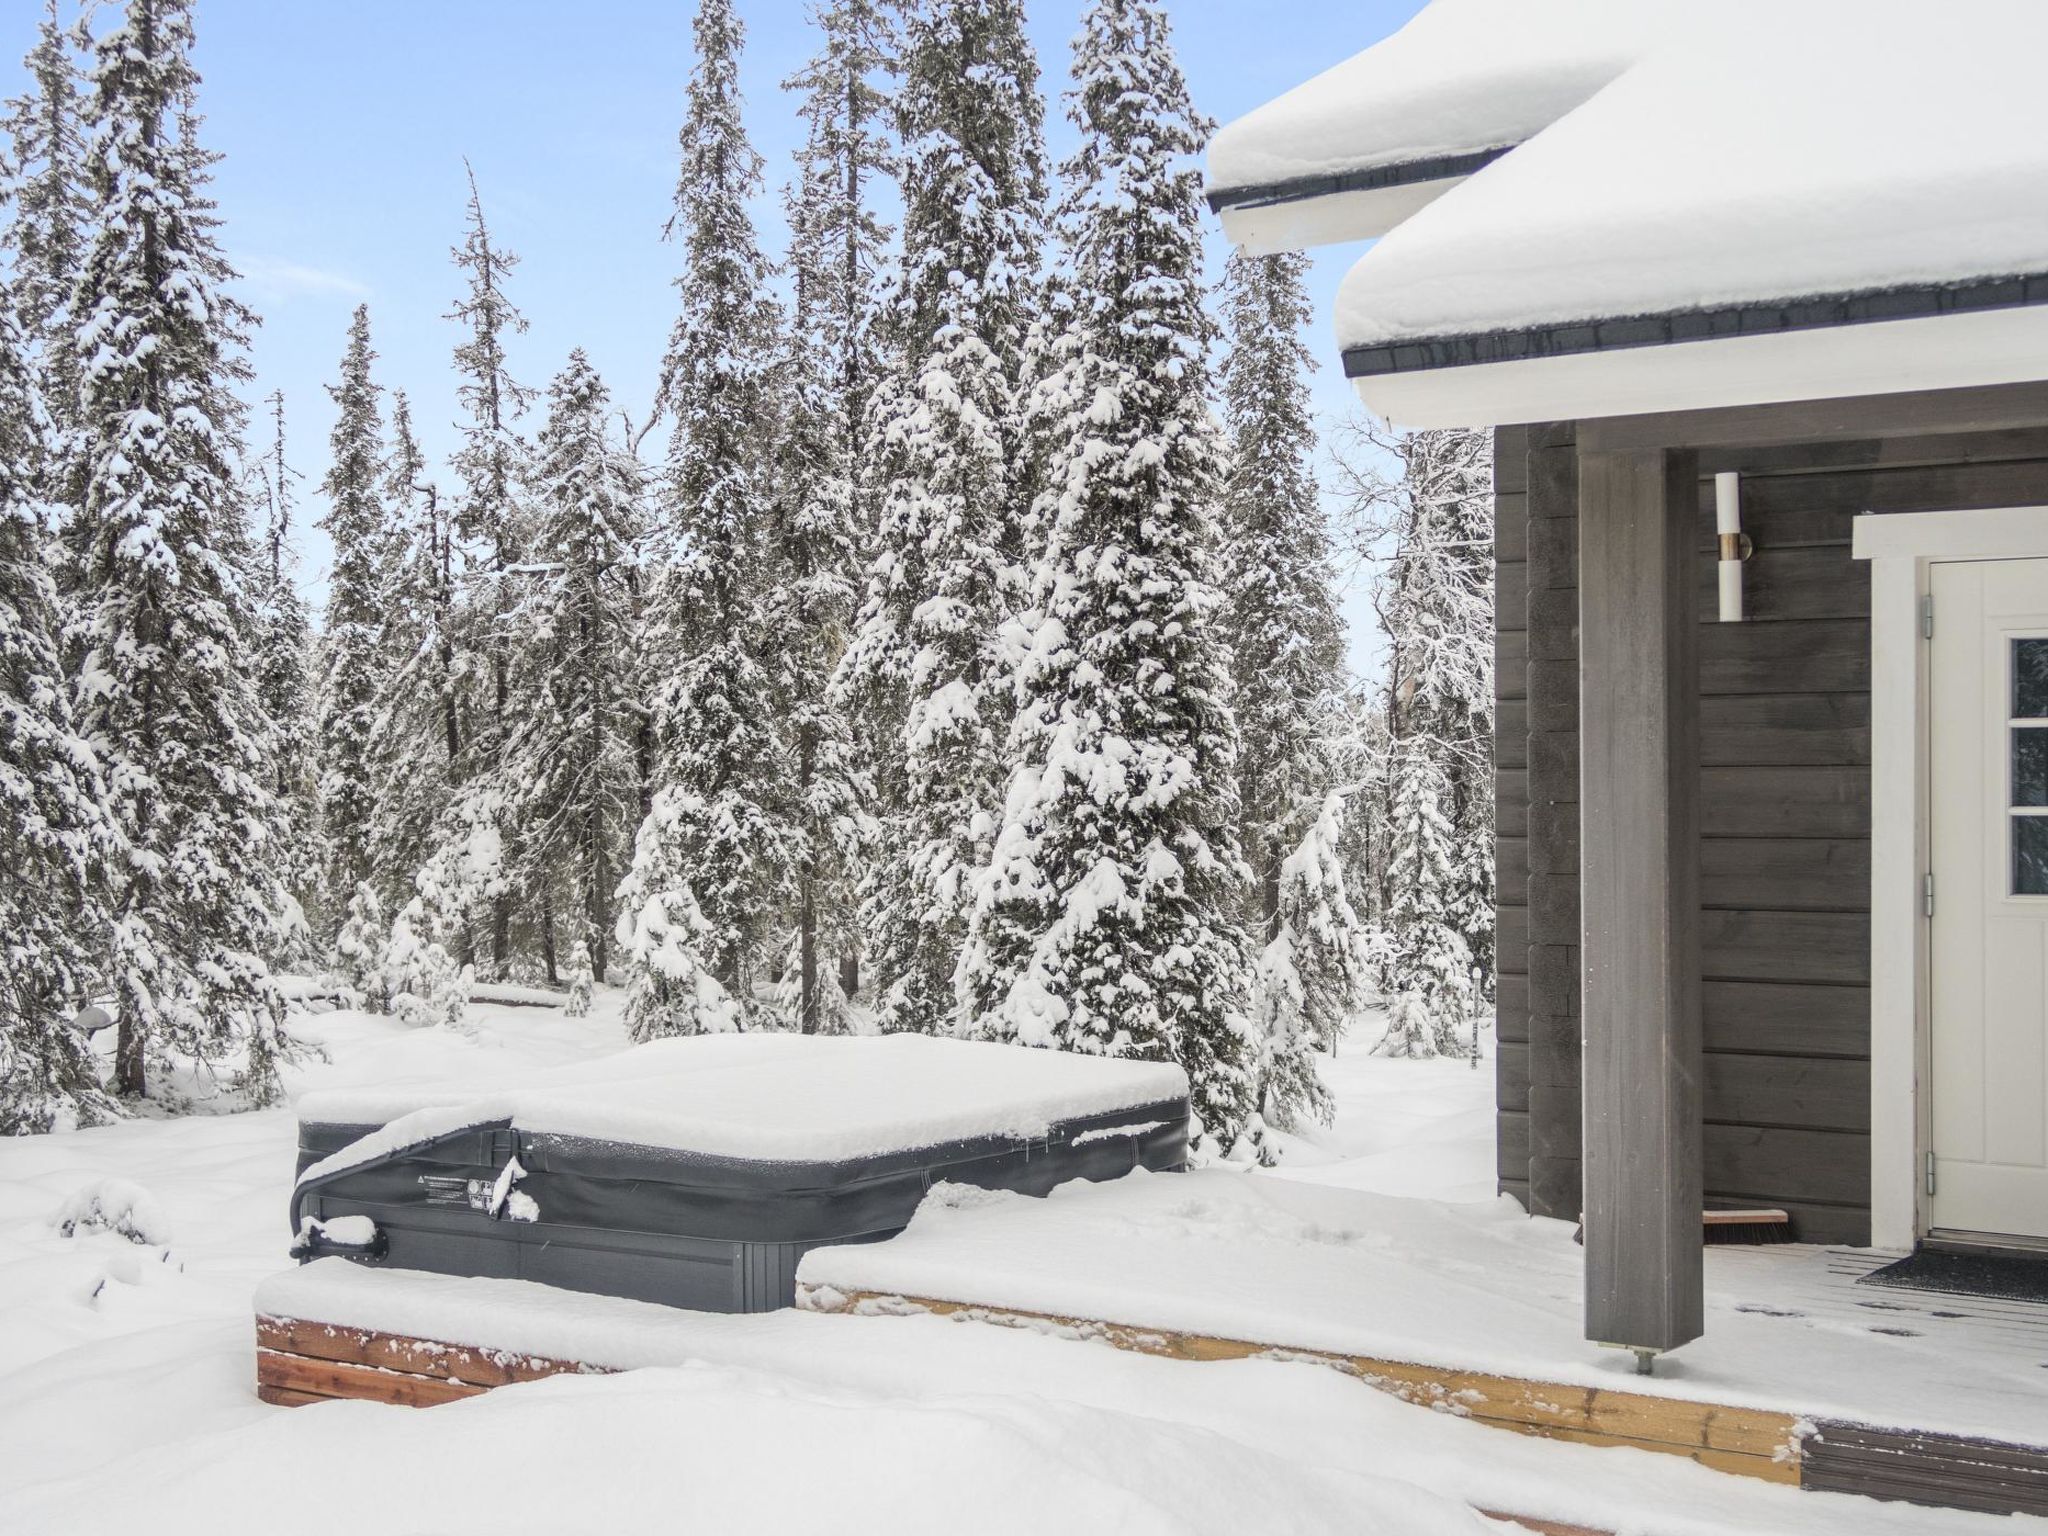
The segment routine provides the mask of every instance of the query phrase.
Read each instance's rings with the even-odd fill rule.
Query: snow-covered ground
[[[674,1313],[663,1367],[610,1378],[558,1378],[423,1412],[356,1403],[273,1410],[254,1400],[250,1296],[259,1279],[282,1268],[294,1135],[288,1110],[128,1124],[0,1144],[0,1529],[46,1534],[146,1530],[166,1536],[252,1532],[665,1532],[729,1524],[781,1532],[1332,1532],[1392,1536],[1499,1530],[1471,1513],[1472,1502],[1663,1536],[1713,1532],[2014,1532],[2028,1525],[1771,1489],[1668,1458],[1531,1441],[1403,1405],[1321,1367],[1265,1361],[1194,1365],[938,1318],[855,1319],[790,1312],[746,1318]],[[1456,1202],[1491,1198],[1490,1069],[1373,1059],[1352,1050],[1325,1066],[1341,1108],[1335,1128],[1286,1141],[1282,1177]],[[481,1088],[624,1047],[614,998],[580,1021],[547,1007],[477,1007],[471,1036],[345,1013],[301,1020],[331,1058],[293,1074],[292,1090],[399,1083]],[[75,1194],[102,1179],[141,1186],[152,1245],[102,1231],[65,1238],[51,1222]],[[117,1182],[103,1205],[134,1197]]]

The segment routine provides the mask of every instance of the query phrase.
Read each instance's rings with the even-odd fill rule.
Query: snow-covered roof
[[[1637,57],[1650,39],[1690,8],[1690,0],[1436,0],[1396,34],[1222,129],[1209,146],[1208,195],[1233,240],[1259,253],[1380,235],[1470,174],[1585,101]]]
[[[1374,411],[1407,425],[1481,425],[2028,381],[2048,377],[2048,92],[2039,88],[2038,61],[2048,50],[2048,4],[2025,0],[1801,0],[1760,13],[1741,3],[1696,8],[1692,21],[1634,33],[1638,54],[1578,104],[1393,229],[1359,261],[1340,292],[1336,327],[1349,372]],[[1576,15],[1570,0],[1521,0],[1524,11]],[[1425,14],[1464,15],[1478,0],[1439,0]]]
[[[1155,1105],[1186,1095],[1186,1076],[1174,1065],[1107,1059],[1015,1046],[904,1035],[841,1038],[746,1033],[654,1041],[602,1060],[558,1070],[528,1085],[473,1097],[372,1089],[309,1093],[297,1105],[305,1122],[383,1127],[306,1170],[301,1182],[343,1170],[468,1127],[502,1123],[530,1132],[676,1150],[712,1157],[771,1162],[829,1162],[905,1151],[983,1136],[1041,1137],[1057,1122]]]

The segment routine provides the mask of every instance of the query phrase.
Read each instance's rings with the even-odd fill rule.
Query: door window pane
[[[2048,895],[2048,817],[2014,817],[2013,821],[2014,837],[2014,865],[2013,888],[2016,895]]]
[[[2013,716],[2021,718],[2048,718],[2048,638],[2026,638],[2013,641]]]
[[[2012,731],[2012,805],[2031,807],[2048,805],[2048,727],[2016,729]]]

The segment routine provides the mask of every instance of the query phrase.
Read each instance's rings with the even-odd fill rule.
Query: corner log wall
[[[1577,458],[1574,425],[1567,423],[1501,430],[1496,437],[1497,705],[1496,790],[1500,1048],[1497,1063],[1501,1186],[1536,1214],[1577,1220],[1581,1203],[1579,928]]]
[[[1702,451],[1698,558],[1701,593],[1702,824],[1700,850],[1707,1204],[1784,1206],[1804,1241],[1866,1242],[1869,1234],[1869,585],[1867,568],[1850,557],[1854,515],[2048,504],[2048,428]],[[1538,1213],[1570,1219],[1578,1214],[1579,1050],[1576,483],[1576,427],[1501,428],[1496,437],[1500,1004],[1498,1082],[1500,1186]],[[1748,621],[1727,626],[1714,621],[1713,473],[1742,472],[1745,522],[1758,548],[1744,575]]]

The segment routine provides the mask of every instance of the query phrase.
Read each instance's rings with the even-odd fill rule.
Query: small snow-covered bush
[[[469,989],[474,979],[474,967],[458,967],[440,943],[430,942],[421,947],[404,990],[393,998],[393,1013],[406,1025],[417,1027],[445,1026],[459,1029],[465,1025]]]
[[[718,936],[698,902],[688,869],[686,825],[699,809],[693,797],[673,787],[656,796],[652,810],[637,834],[633,865],[619,888],[618,945],[634,976],[626,1015],[634,1040],[737,1031],[746,1026],[742,999],[729,991],[712,971],[709,958]]]
[[[346,915],[335,942],[334,966],[337,979],[375,1012],[389,1011],[391,980],[389,973],[390,931],[381,901],[368,882],[358,882],[347,906]]]
[[[161,1246],[169,1242],[169,1226],[151,1193],[138,1184],[119,1178],[104,1178],[79,1188],[65,1202],[51,1222],[64,1238],[101,1230],[115,1232],[137,1244]]]
[[[464,1028],[473,968],[459,967],[444,945],[435,938],[428,897],[431,893],[425,875],[421,877],[422,894],[406,904],[393,921],[384,969],[391,992],[391,1012],[408,1026]]]
[[[1375,1054],[1395,1058],[1428,1058],[1438,1055],[1436,1044],[1437,1031],[1430,1008],[1422,995],[1414,991],[1402,991],[1390,1000],[1387,1031],[1375,1049]]]

